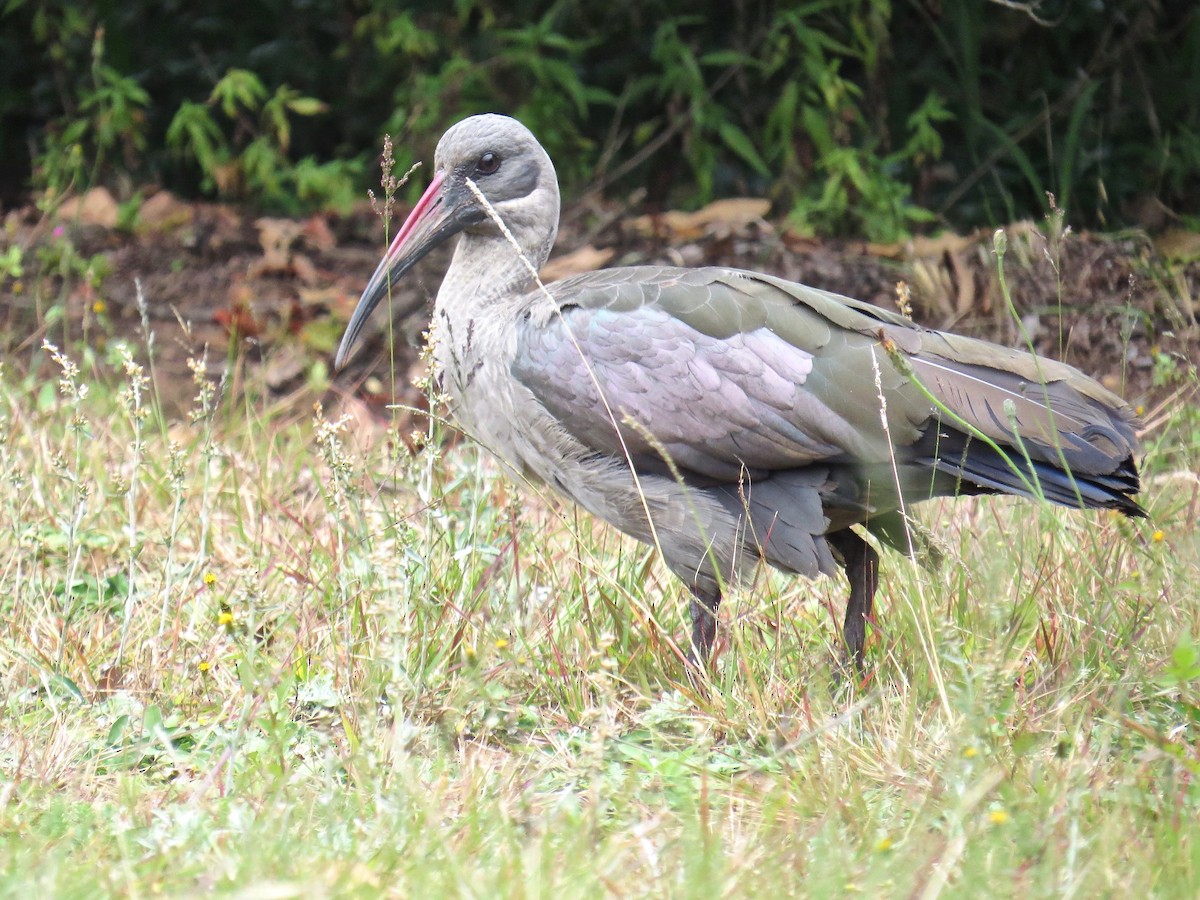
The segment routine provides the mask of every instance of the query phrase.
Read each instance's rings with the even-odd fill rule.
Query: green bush
[[[611,5],[539,0],[416,0],[401,7],[382,0],[186,4],[175,0],[123,4],[6,0],[0,28],[0,196],[13,197],[29,186],[60,192],[97,181],[157,181],[182,192],[217,194],[286,210],[347,202],[375,179],[365,173],[384,131],[395,135],[397,166],[428,158],[441,131],[463,115],[488,109],[518,115],[536,132],[554,157],[568,195],[595,188],[624,192],[644,186],[650,205],[695,205],[717,195],[769,194],[801,230],[889,239],[926,225],[975,226],[1042,214],[1051,189],[1078,225],[1115,225],[1137,219],[1147,200],[1181,216],[1200,205],[1200,13],[1193,5],[1101,0],[1089,6],[1046,0],[1025,3],[849,0],[675,4],[659,0]]]

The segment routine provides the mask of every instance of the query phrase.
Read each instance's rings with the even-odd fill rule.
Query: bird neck
[[[437,297],[437,305],[450,315],[473,317],[485,311],[489,315],[517,315],[522,312],[536,284],[533,274],[545,263],[554,240],[554,235],[540,237],[524,235],[514,230],[517,247],[502,234],[465,232],[460,237],[450,265]]]

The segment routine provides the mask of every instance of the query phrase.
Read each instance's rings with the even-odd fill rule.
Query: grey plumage
[[[851,656],[861,662],[865,622],[878,581],[876,553],[851,526],[862,525],[887,543],[907,551],[910,539],[898,507],[935,496],[986,493],[1038,496],[1067,506],[1112,508],[1137,516],[1136,420],[1126,403],[1070,366],[993,344],[927,329],[867,304],[761,274],[717,268],[624,268],[588,273],[539,289],[528,270],[545,262],[556,232],[560,201],[553,166],[533,135],[513,119],[493,115],[468,118],[449,130],[438,145],[433,182],[377,270],[350,322],[336,361],[339,367],[387,286],[434,246],[455,234],[462,234],[436,302],[432,332],[435,365],[461,426],[520,474],[540,479],[630,535],[660,545],[666,563],[692,590],[693,652],[704,658],[711,648],[721,590],[763,559],[778,569],[811,577],[833,573],[840,561],[852,583],[844,633]],[[529,262],[524,261],[475,195],[468,180],[486,197]]]

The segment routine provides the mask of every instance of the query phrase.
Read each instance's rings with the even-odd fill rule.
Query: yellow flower
[[[202,673],[205,673],[209,671],[211,667],[210,661],[203,660],[198,663],[197,669]]]
[[[978,755],[978,750],[973,746],[967,746],[962,752],[962,757],[969,759],[973,758]]]
[[[508,646],[508,642],[505,638],[501,638],[494,641],[494,646],[498,649],[503,650]]]
[[[885,852],[893,848],[893,840],[889,837],[886,836],[877,843],[875,848],[877,852]]]
[[[220,613],[218,617],[218,624],[224,626],[231,626],[234,621],[234,616],[231,611],[225,610]]]
[[[991,810],[988,816],[990,822],[994,825],[1002,825],[1007,823],[1010,818],[1007,812],[1001,809]]]
[[[97,315],[103,315],[107,310],[107,306],[104,300],[97,298],[92,305],[92,311]]]
[[[212,587],[217,581],[216,575],[212,572],[206,572],[203,577],[204,584],[208,587]]]
[[[1152,535],[1152,541],[1157,542],[1163,542],[1165,539],[1165,532],[1160,529],[1154,531]]]
[[[1139,416],[1143,416],[1145,412],[1145,408],[1144,405],[1138,404],[1135,408],[1135,413]]]

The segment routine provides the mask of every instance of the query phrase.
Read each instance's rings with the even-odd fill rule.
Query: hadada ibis
[[[543,482],[630,536],[658,546],[666,564],[691,590],[692,660],[708,662],[723,591],[763,560],[779,570],[812,578],[844,568],[851,585],[843,633],[850,658],[861,666],[865,632],[878,582],[878,554],[854,526],[907,554],[914,548],[903,511],[910,504],[938,496],[997,493],[1039,498],[1068,507],[1113,509],[1139,517],[1136,416],[1124,401],[1071,366],[988,342],[932,330],[866,303],[763,274],[724,268],[627,267],[591,272],[542,287],[533,274],[547,259],[557,234],[560,200],[554,165],[532,133],[516,120],[500,115],[478,115],[452,126],[437,145],[432,182],[396,235],[352,315],[335,361],[340,368],[388,287],[434,247],[457,235],[459,239],[435,302],[431,334],[434,368],[460,427],[522,477]]]

